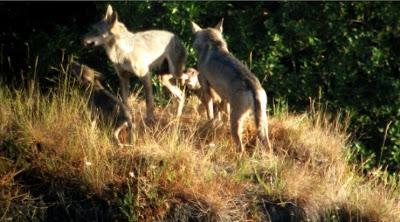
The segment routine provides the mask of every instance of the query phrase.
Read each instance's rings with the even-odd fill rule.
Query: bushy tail
[[[261,88],[257,89],[258,88],[253,88],[254,102],[254,110],[255,122],[258,132],[260,138],[262,142],[266,144],[270,149],[271,147],[268,134],[268,129],[267,114],[266,110],[267,106],[267,98],[265,90]]]

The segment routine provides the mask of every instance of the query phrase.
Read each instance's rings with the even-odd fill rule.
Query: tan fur
[[[199,77],[199,73],[196,69],[192,68],[188,68],[181,76],[181,80],[183,80],[183,84],[199,98],[206,110],[207,111],[207,103],[206,98],[207,98],[204,91],[200,84]],[[221,98],[217,93],[216,91],[211,88],[208,90],[210,90],[209,95],[211,95],[213,102],[213,110],[214,116],[217,116],[218,120],[222,120],[222,112],[226,112],[224,113],[229,116],[229,115],[230,111],[230,107],[228,102],[221,99]],[[212,118],[208,115],[208,111],[207,114],[209,119],[211,119]],[[229,120],[229,117],[228,118],[227,120]]]
[[[166,62],[168,65],[169,73],[161,73],[161,75],[167,75],[171,74],[179,78],[183,70],[187,55],[182,43],[180,39],[173,33],[161,30],[152,30],[141,32],[133,33],[128,30],[123,23],[119,22],[117,14],[109,4],[103,20],[93,25],[94,33],[88,33],[84,38],[84,44],[97,46],[102,45],[105,49],[109,58],[113,63],[119,77],[123,102],[127,105],[129,82],[129,78],[134,74],[140,79],[144,86],[146,101],[146,115],[148,120],[154,120],[154,114],[153,95],[150,71],[160,67]],[[182,112],[184,101],[184,94],[177,86],[172,84],[168,78],[163,78],[162,84],[177,98],[179,105],[177,115],[180,116]]]
[[[193,46],[198,55],[198,60],[199,80],[205,94],[208,112],[210,117],[214,119],[213,112],[213,99],[210,93],[211,89],[216,91],[218,95],[229,103],[231,108],[230,112],[231,132],[233,140],[238,148],[243,152],[244,151],[241,136],[243,121],[250,110],[254,113],[255,121],[260,139],[270,147],[268,136],[267,120],[266,113],[266,105],[267,101],[266,94],[259,81],[253,73],[229,52],[227,45],[222,35],[222,27],[223,19],[213,28],[209,28],[203,29],[192,21],[192,30],[195,36]]]

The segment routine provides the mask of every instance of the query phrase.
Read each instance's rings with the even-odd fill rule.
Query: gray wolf
[[[202,87],[201,86],[199,78],[201,78],[202,77],[196,69],[192,68],[187,68],[182,74],[180,81],[182,81],[185,86],[199,98],[201,102],[205,107],[206,110],[207,108],[207,104],[205,92],[204,92]],[[210,92],[208,92],[208,95],[211,95],[213,102],[213,106],[214,116],[217,116],[217,120],[221,120],[222,111],[223,113],[224,111],[226,115],[229,115],[230,111],[230,107],[228,102],[222,100],[220,96],[211,88],[209,88]],[[212,119],[212,117],[208,116],[209,119]]]
[[[72,62],[70,68],[71,72],[77,79],[81,86],[89,92],[89,103],[93,118],[98,117],[102,123],[107,123],[113,125],[113,138],[119,146],[123,146],[119,138],[119,135],[122,129],[126,128],[128,132],[128,141],[131,145],[133,139],[133,135],[132,130],[133,130],[132,117],[129,108],[121,101],[115,96],[105,89],[102,85],[100,81],[102,74],[91,68],[85,65],[82,65],[76,62]]]
[[[206,97],[208,115],[213,118],[213,102],[209,88],[215,90],[222,99],[227,101],[230,105],[230,114],[231,132],[232,138],[237,147],[243,152],[244,150],[241,137],[243,121],[250,110],[254,113],[254,118],[259,137],[265,145],[265,141],[270,148],[268,134],[266,110],[267,102],[267,97],[265,92],[256,76],[242,63],[229,52],[227,45],[222,35],[223,27],[222,28],[223,20],[221,20],[215,27],[203,29],[193,21],[190,25],[194,34],[194,40],[193,47],[196,51],[198,56],[198,68],[201,78],[199,78],[202,87]]]
[[[83,41],[86,46],[103,46],[119,77],[123,103],[127,104],[129,84],[129,78],[134,74],[140,79],[144,86],[146,102],[146,119],[154,122],[154,110],[152,84],[151,80],[150,71],[167,66],[169,73],[160,73],[161,84],[167,88],[177,99],[179,104],[178,107],[177,116],[181,116],[184,103],[184,94],[177,86],[172,84],[170,74],[179,78],[183,70],[187,55],[186,51],[179,37],[170,32],[161,30],[151,30],[133,33],[128,30],[123,23],[118,20],[117,12],[113,11],[112,7],[109,4],[104,18],[100,21],[92,26],[93,30],[84,36]]]

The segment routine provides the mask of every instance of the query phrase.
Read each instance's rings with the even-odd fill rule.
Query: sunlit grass
[[[26,90],[14,90],[4,86],[0,86],[0,157],[1,169],[0,173],[1,199],[7,200],[0,216],[4,218],[12,217],[11,204],[27,195],[26,199],[35,200],[26,188],[22,189],[15,179],[20,172],[35,172],[40,180],[50,182],[59,189],[72,184],[78,185],[82,192],[94,194],[117,204],[123,215],[133,220],[187,220],[191,218],[216,221],[261,221],[274,218],[272,207],[288,214],[289,206],[294,206],[304,212],[303,220],[320,221],[352,220],[357,221],[399,221],[400,217],[398,178],[390,178],[382,171],[373,172],[368,178],[358,173],[358,168],[347,163],[349,144],[346,128],[346,118],[330,118],[328,114],[313,110],[304,114],[290,114],[283,108],[276,108],[269,122],[270,137],[273,149],[269,150],[254,141],[254,126],[250,123],[245,132],[248,149],[242,157],[233,147],[227,123],[222,124],[215,129],[211,128],[203,113],[197,111],[198,99],[190,98],[182,118],[175,118],[175,106],[171,104],[156,109],[158,120],[153,126],[147,126],[143,121],[145,107],[143,101],[135,94],[130,100],[135,122],[135,142],[130,146],[121,148],[112,142],[109,128],[100,127],[91,119],[86,99],[67,77],[60,84],[58,89],[45,95],[40,93],[34,83]]]

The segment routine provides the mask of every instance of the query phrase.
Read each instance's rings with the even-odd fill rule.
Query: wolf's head
[[[182,80],[183,84],[187,86],[188,88],[192,90],[197,90],[201,88],[198,78],[199,73],[196,69],[192,68],[188,68],[185,72],[183,72],[181,77],[179,78]]]
[[[101,87],[101,85],[99,81],[102,77],[101,73],[100,73],[93,69],[85,65],[80,64],[76,62],[72,62],[70,67],[71,73],[76,77],[78,81],[83,87],[96,86]]]
[[[193,47],[198,53],[204,51],[202,50],[207,49],[210,47],[216,47],[221,48],[228,51],[227,46],[227,45],[222,35],[223,27],[222,28],[223,23],[223,19],[221,19],[221,21],[214,27],[207,28],[203,29],[193,21],[191,23],[192,32],[193,32],[195,37],[194,40]]]
[[[108,7],[104,18],[100,21],[96,23],[92,26],[90,31],[84,36],[83,40],[83,44],[86,46],[97,46],[106,44],[112,40],[114,36],[113,33],[113,29],[119,24],[117,12],[113,11],[111,5],[108,5]]]

